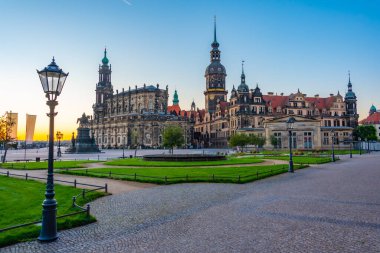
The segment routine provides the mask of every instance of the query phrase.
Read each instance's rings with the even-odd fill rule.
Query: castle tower
[[[113,95],[113,87],[111,83],[111,72],[112,74],[111,66],[107,57],[107,51],[105,48],[104,52],[104,56],[102,60],[102,65],[99,65],[99,79],[97,84],[96,85],[96,102],[93,107],[95,120],[99,119],[99,117],[100,117],[106,113],[106,108],[104,107],[104,103],[107,98]]]
[[[349,73],[348,90],[346,94],[345,93],[346,112],[347,116],[349,116],[349,122],[348,122],[350,127],[356,127],[358,124],[358,120],[359,116],[357,113],[357,98],[355,94],[352,90],[352,84],[350,78],[350,71]]]
[[[210,52],[210,63],[205,72],[206,84],[206,91],[204,92],[205,98],[205,108],[207,112],[212,113],[216,111],[216,105],[218,101],[226,101],[227,92],[225,89],[225,84],[226,72],[225,67],[221,64],[220,59],[220,55],[219,44],[216,37],[216,21],[214,18],[214,40],[212,44],[211,43],[212,49]]]

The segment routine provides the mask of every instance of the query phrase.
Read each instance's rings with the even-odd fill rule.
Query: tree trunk
[[[2,161],[2,163],[5,163],[6,159],[7,152],[8,148],[6,143],[4,146],[4,154],[2,158],[3,158]]]

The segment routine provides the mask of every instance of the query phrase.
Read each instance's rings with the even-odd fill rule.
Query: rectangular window
[[[323,138],[323,145],[329,145],[329,133],[324,133]]]
[[[312,147],[312,132],[304,132],[304,148],[307,149],[311,149]]]
[[[274,136],[276,140],[276,143],[275,148],[282,148],[281,132],[276,132],[275,131]]]

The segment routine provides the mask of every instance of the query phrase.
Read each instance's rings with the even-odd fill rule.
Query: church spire
[[[178,105],[179,104],[178,93],[177,95],[177,90],[175,90],[173,97],[173,105]]]
[[[350,78],[350,71],[348,71],[349,80],[348,83],[348,91],[352,91],[352,84]]]
[[[244,68],[244,62],[246,61],[242,60],[242,70],[241,79],[241,83],[245,83],[245,79]]]
[[[216,29],[216,16],[214,16],[214,40],[212,44],[211,45],[214,51],[215,49],[217,50],[219,46],[219,43],[217,42]]]

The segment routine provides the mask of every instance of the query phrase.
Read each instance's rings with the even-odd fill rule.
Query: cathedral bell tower
[[[211,113],[215,112],[218,101],[226,101],[227,92],[225,89],[225,85],[226,71],[224,66],[220,62],[220,55],[219,44],[216,37],[216,21],[214,18],[214,40],[212,44],[211,43],[212,49],[210,52],[210,63],[205,72],[206,84],[206,91],[204,92],[205,98],[205,108],[207,112]]]
[[[107,57],[107,51],[105,48],[104,52],[104,56],[102,60],[102,65],[99,65],[99,79],[97,84],[96,85],[96,103],[93,105],[94,113],[95,120],[98,121],[101,117],[105,115],[106,111],[106,107],[105,103],[106,99],[112,96],[113,94],[113,87],[111,83],[111,65],[109,65],[109,61]]]

